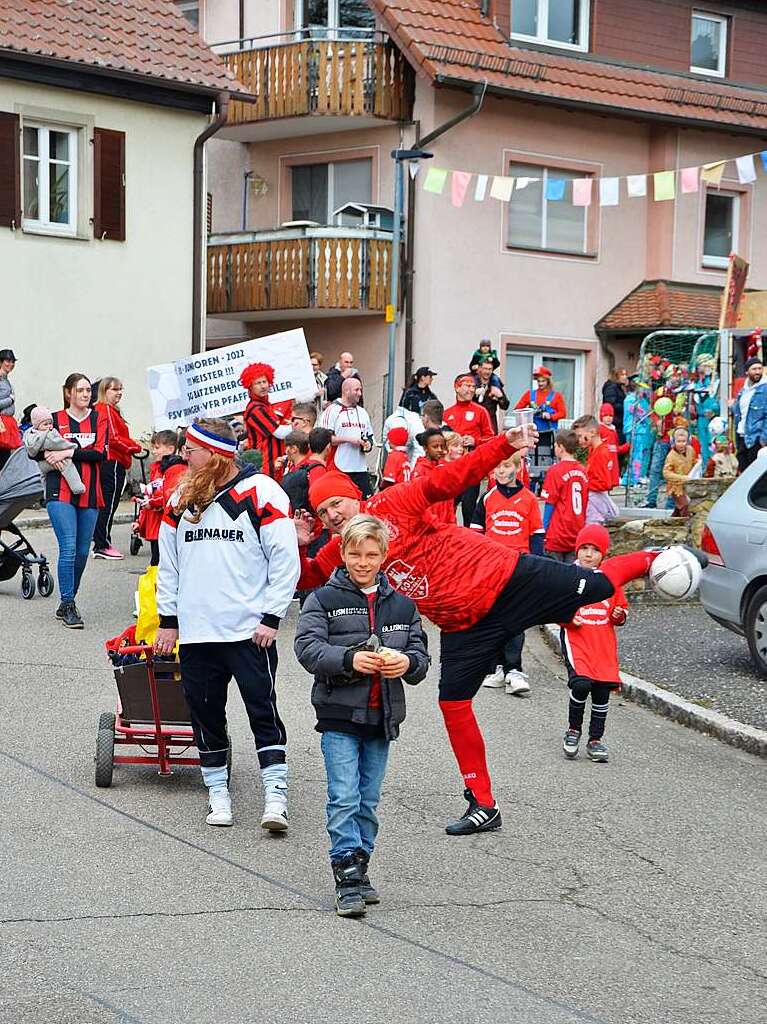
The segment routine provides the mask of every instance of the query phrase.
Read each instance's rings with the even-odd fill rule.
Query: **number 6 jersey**
[[[565,459],[555,464],[547,470],[542,489],[541,496],[546,503],[554,507],[546,533],[545,550],[556,552],[574,552],[576,536],[586,521],[586,508],[588,497],[588,477],[585,469],[576,459]]]

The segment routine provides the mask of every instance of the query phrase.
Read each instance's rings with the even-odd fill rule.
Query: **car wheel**
[[[763,678],[767,678],[767,586],[762,586],[754,594],[749,602],[745,618],[745,633],[752,659],[758,674]]]

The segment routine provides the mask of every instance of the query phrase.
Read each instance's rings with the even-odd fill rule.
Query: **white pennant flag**
[[[418,161],[411,161],[409,164],[409,171],[411,179],[415,179],[420,169],[420,165]]]
[[[755,168],[753,155],[746,155],[736,159],[736,164],[739,182],[742,184],[747,184],[756,181],[757,177]]]
[[[540,179],[536,178],[524,177],[520,177],[516,179],[516,186],[517,190],[526,188],[530,183],[539,181]]]
[[[619,177],[608,177],[599,179],[599,198],[600,206],[604,207],[609,206],[617,206],[619,203]]]
[[[477,176],[475,188],[474,200],[479,202],[483,201],[485,198],[488,181],[488,175],[481,174]]]
[[[643,174],[638,175],[631,175],[627,177],[627,190],[629,198],[645,197],[647,193],[647,177]]]

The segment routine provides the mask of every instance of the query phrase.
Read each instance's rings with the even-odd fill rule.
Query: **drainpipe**
[[[202,351],[203,288],[205,281],[203,270],[203,243],[204,211],[206,207],[206,198],[203,194],[204,184],[204,150],[205,142],[223,127],[226,121],[230,96],[229,92],[222,92],[216,97],[217,116],[197,138],[194,145],[193,194],[193,287],[192,310],[192,355]]]
[[[414,299],[413,294],[416,198],[416,180],[409,176],[405,257],[404,294],[403,298],[406,310],[405,325],[405,387],[408,384],[413,371],[413,351]],[[448,120],[423,137],[420,136],[420,122],[416,122],[416,136],[413,149],[423,149],[456,126],[479,112],[483,104],[487,88],[487,81],[473,89],[474,98],[470,106]]]

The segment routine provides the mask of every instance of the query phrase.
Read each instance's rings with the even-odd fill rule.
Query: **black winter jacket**
[[[373,677],[358,674],[352,667],[353,655],[363,647],[374,631],[382,645],[408,654],[411,669],[402,678],[381,679],[383,729],[386,739],[396,739],[406,714],[403,681],[415,685],[424,678],[428,670],[427,640],[414,602],[393,589],[384,575],[379,573],[372,628],[369,619],[367,597],[351,580],[345,568],[338,568],[326,585],[314,591],[305,603],[298,622],[294,644],[295,653],[301,665],[315,676],[311,699],[319,721],[350,721],[360,725],[377,724],[380,712],[368,707]]]

